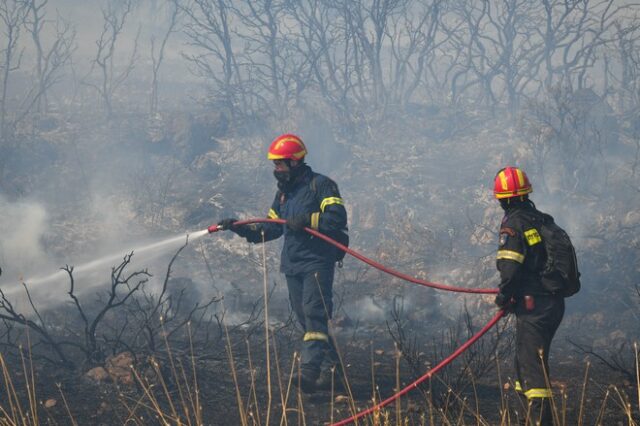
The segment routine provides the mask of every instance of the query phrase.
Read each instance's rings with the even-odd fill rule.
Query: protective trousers
[[[328,333],[328,321],[332,315],[332,288],[334,273],[334,268],[327,268],[311,272],[286,276],[291,306],[304,331],[303,343],[301,353],[301,373],[310,380],[315,381],[322,371],[328,370],[337,364],[337,355],[331,338]]]
[[[519,384],[524,395],[528,401],[528,424],[535,425],[549,426],[553,425],[553,416],[551,402],[552,392],[550,387],[548,358],[552,339],[563,317],[565,308],[563,297],[554,295],[542,296],[535,295],[533,303],[525,304],[522,300],[518,300],[515,309],[517,319],[516,324],[516,347],[515,366]]]

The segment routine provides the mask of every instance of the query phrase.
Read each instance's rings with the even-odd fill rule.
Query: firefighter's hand
[[[233,225],[238,221],[238,219],[232,218],[225,218],[218,222],[217,226],[218,225],[219,229],[224,230],[236,230],[233,228],[237,228],[237,227]]]
[[[304,227],[310,224],[310,214],[304,214],[302,215],[298,215],[291,218],[287,220],[287,227],[293,231],[302,231]]]
[[[503,309],[508,313],[513,311],[514,304],[515,300],[512,297],[504,295],[503,293],[498,293],[496,296],[494,301],[497,306],[501,309]]]

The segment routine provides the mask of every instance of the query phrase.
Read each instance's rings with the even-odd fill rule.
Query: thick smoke
[[[0,259],[2,270],[3,289],[16,285],[24,278],[47,269],[51,270],[54,264],[47,254],[43,244],[43,238],[50,225],[49,218],[43,205],[35,201],[24,201],[8,202],[5,197],[0,197],[0,208],[2,212],[0,216],[0,232],[2,236],[0,243]]]
[[[75,2],[59,0],[48,4],[75,26],[74,60],[64,64],[48,97],[48,106],[16,125],[25,152],[5,168],[8,193],[26,195],[37,202],[6,205],[2,281],[50,274],[64,264],[78,265],[116,253],[121,256],[143,245],[200,229],[225,216],[250,217],[265,216],[276,188],[264,153],[270,140],[280,132],[297,132],[309,144],[309,165],[337,181],[348,208],[353,247],[397,267],[450,285],[494,287],[497,282],[492,258],[501,213],[491,195],[492,175],[505,164],[522,166],[534,184],[533,200],[570,232],[584,261],[585,292],[600,286],[589,285],[590,278],[609,268],[631,289],[629,269],[617,262],[628,254],[613,256],[615,241],[631,241],[625,231],[638,226],[631,212],[637,207],[637,145],[631,80],[617,86],[614,76],[631,76],[620,51],[602,56],[596,41],[593,50],[579,48],[579,43],[593,43],[590,34],[606,27],[610,32],[600,40],[619,40],[602,48],[613,52],[619,46],[633,46],[631,34],[615,31],[614,20],[627,26],[633,9],[600,10],[605,3],[584,2],[592,28],[565,53],[576,60],[572,71],[559,50],[527,54],[527,35],[540,37],[533,27],[545,18],[542,4],[532,3],[513,16],[522,33],[505,26],[507,10],[499,6],[483,11],[466,2],[454,2],[440,9],[435,2],[397,2],[388,15],[377,14],[386,29],[376,46],[364,42],[373,26],[367,15],[325,4],[328,21],[314,20],[307,2],[287,3],[277,10],[274,40],[260,30],[247,0],[211,17],[229,17],[233,29],[224,40],[196,5],[180,10],[179,23],[169,31],[174,2],[135,1],[115,42],[111,79],[104,80],[95,57],[104,22],[102,12],[122,13],[126,1]],[[237,309],[260,288],[260,252],[236,238],[216,238],[202,244],[216,270],[213,282],[198,253],[199,266],[179,271],[208,290],[237,291]],[[353,313],[362,297],[362,317],[372,319],[391,309],[391,301],[404,292],[385,284],[383,278],[369,272],[367,283],[385,290],[345,290],[355,302],[343,305]],[[14,117],[24,112],[15,97],[30,91],[35,63],[31,39],[23,36],[18,44],[27,48],[22,68],[10,82]],[[152,111],[150,93],[161,40],[170,35],[158,69],[160,104]],[[277,275],[279,243],[268,244],[268,262],[272,275]],[[358,278],[359,265],[348,257],[342,286]],[[557,27],[571,36],[580,7]],[[466,300],[442,294],[443,302],[462,310]],[[475,38],[475,23],[496,37]],[[50,47],[55,31],[47,26],[45,47]],[[345,25],[346,15],[364,20],[357,25]],[[459,26],[456,38],[446,31],[453,22]],[[102,268],[102,283],[109,278],[111,264]],[[432,25],[416,31],[412,39],[406,31],[419,25]],[[332,40],[315,39],[314,34],[336,35]],[[162,267],[154,268],[156,286],[162,275]],[[102,83],[119,82],[103,94]],[[366,2],[349,2],[350,7],[373,6]],[[110,99],[112,111],[107,115],[104,97]],[[218,8],[232,3],[223,1],[209,4]],[[341,33],[347,28],[364,33]],[[528,60],[540,61],[532,69]],[[158,257],[158,266],[169,259]]]

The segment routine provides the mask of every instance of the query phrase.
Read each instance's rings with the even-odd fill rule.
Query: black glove
[[[509,296],[507,296],[502,293],[498,293],[495,298],[494,302],[500,309],[504,309],[508,312],[512,312],[513,311],[514,303],[515,302],[513,298]]]
[[[238,221],[237,219],[233,218],[225,218],[218,222],[217,224],[220,230],[234,230],[235,226],[234,227],[234,223]]]
[[[286,220],[288,228],[294,231],[302,231],[304,227],[308,226],[310,223],[310,214],[301,214],[303,215],[298,215]]]

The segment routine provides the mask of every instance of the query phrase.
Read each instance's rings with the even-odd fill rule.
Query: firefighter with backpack
[[[267,217],[287,220],[286,226],[276,223],[264,223],[239,226],[234,224],[238,219],[230,218],[221,220],[218,224],[220,228],[230,230],[252,243],[274,240],[284,235],[280,271],[285,274],[291,306],[304,331],[300,361],[300,386],[303,391],[309,393],[330,387],[332,383],[340,384],[341,371],[333,342],[328,330],[328,320],[332,314],[332,288],[336,262],[341,262],[344,252],[304,231],[305,226],[316,230],[348,246],[347,215],[337,184],[326,176],[316,173],[304,162],[307,150],[302,140],[294,134],[284,134],[274,139],[269,148],[267,158],[273,161],[278,190]]]
[[[500,274],[499,291],[495,299],[496,305],[516,314],[516,343],[515,366],[517,378],[516,390],[526,397],[527,403],[520,419],[527,424],[548,426],[553,424],[552,391],[550,386],[548,361],[551,342],[562,320],[565,309],[564,298],[578,291],[580,286],[575,251],[566,233],[555,224],[552,217],[539,211],[529,197],[532,187],[525,173],[517,167],[507,167],[498,171],[494,181],[494,195],[505,212],[499,231],[499,247],[497,253],[497,268]]]

